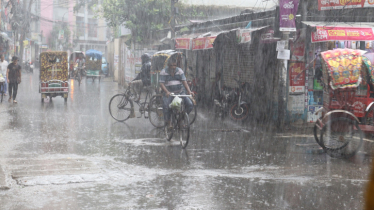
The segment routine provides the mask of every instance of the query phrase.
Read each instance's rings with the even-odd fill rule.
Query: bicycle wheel
[[[178,136],[182,149],[185,149],[187,146],[189,141],[190,133],[190,128],[189,117],[187,113],[182,113],[180,117],[178,123]]]
[[[150,100],[149,106],[148,109],[148,116],[151,123],[151,124],[157,128],[161,128],[164,126],[164,122],[163,105],[162,96],[153,96]]]
[[[320,133],[319,132],[320,130],[317,126],[317,122],[316,122],[313,128],[314,137],[319,146],[323,147],[322,146],[322,145],[319,139]]]
[[[189,116],[190,122],[189,122],[191,126],[195,121],[197,116],[197,107],[198,106],[194,105],[194,109],[189,113]]]
[[[111,116],[116,120],[120,122],[122,122],[130,118],[131,111],[133,108],[133,104],[131,100],[128,100],[124,94],[117,94],[111,98],[109,105],[109,111]]]
[[[362,144],[363,140],[363,135],[359,126],[357,122],[348,118],[339,117],[341,118],[335,118],[327,122],[322,129],[321,134],[320,141],[321,145],[325,152],[331,156],[348,157],[352,156],[358,151]]]

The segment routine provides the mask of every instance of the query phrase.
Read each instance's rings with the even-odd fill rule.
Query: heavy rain
[[[372,157],[374,145],[374,0],[213,0],[0,0],[0,210],[59,209],[182,209],[186,210],[257,209],[309,209],[374,209],[374,172]]]

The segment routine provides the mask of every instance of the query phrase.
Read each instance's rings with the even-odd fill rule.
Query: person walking
[[[7,70],[7,75],[6,73],[7,80],[9,87],[9,104],[13,98],[13,103],[17,103],[16,99],[18,87],[18,84],[21,83],[21,67],[18,63],[18,58],[17,56],[13,56],[12,59],[12,63],[8,65]]]
[[[2,76],[3,76],[5,80],[4,88],[3,92],[4,90],[4,95],[7,96],[7,88],[8,84],[6,75],[7,73],[8,62],[4,59],[4,55],[2,53],[0,56],[0,74],[2,74]]]

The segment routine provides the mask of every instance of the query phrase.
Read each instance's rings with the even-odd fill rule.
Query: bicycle
[[[171,123],[172,127],[168,129],[168,125],[165,126],[165,132],[166,138],[169,142],[172,138],[175,132],[179,135],[179,139],[182,149],[186,148],[189,142],[190,132],[190,127],[189,116],[187,113],[186,114],[184,101],[182,99],[181,105],[178,107],[171,107],[171,112],[172,110],[171,117]],[[191,95],[176,95],[172,94],[171,96],[186,97],[191,97]]]
[[[132,99],[133,95],[131,91],[131,86],[128,86],[124,93],[114,95],[111,99],[109,103],[109,111],[112,117],[116,120],[120,122],[124,122],[130,118],[135,118],[134,103],[135,102],[139,107],[139,111],[141,114],[140,119],[143,115],[146,120],[148,117],[151,121],[151,118],[149,118],[149,108],[148,98],[150,98],[150,103],[151,101],[156,99],[151,98],[153,90],[153,87],[149,86],[150,87],[146,87],[146,97],[144,102],[139,101],[135,101]],[[148,110],[148,116],[145,115]],[[150,122],[154,125],[152,121]]]
[[[73,73],[74,74],[74,78],[76,81],[77,79],[79,83],[79,87],[81,85],[82,75],[83,68],[77,66],[79,65],[77,63],[76,66],[75,65]]]

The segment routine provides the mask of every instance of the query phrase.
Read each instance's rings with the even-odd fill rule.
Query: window
[[[86,35],[85,34],[84,17],[78,17],[77,15],[76,20],[76,28],[77,26],[76,30],[77,34],[78,37]]]
[[[97,23],[97,19],[95,19],[89,18],[88,21],[88,36],[91,37],[97,37],[97,29],[98,25]]]

